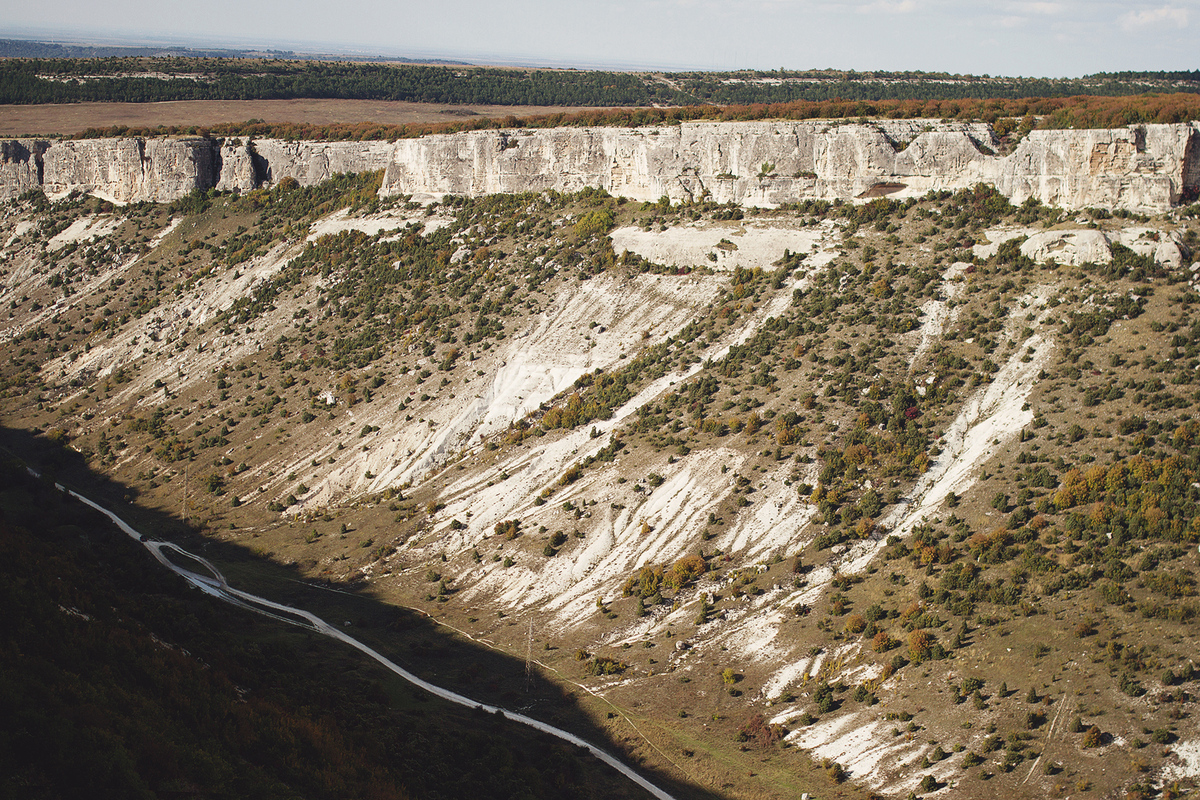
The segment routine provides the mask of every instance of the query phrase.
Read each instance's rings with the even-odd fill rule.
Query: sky
[[[1200,68],[1195,44],[1200,27],[1200,0],[1124,0],[1024,0],[961,2],[946,0],[503,0],[337,0],[205,0],[42,0],[36,4],[10,1],[0,24],[0,37],[149,40],[196,45],[349,52],[420,58],[440,57],[487,63],[629,69],[790,69],[919,70],[981,75],[1072,77],[1103,71],[1138,70],[1183,70]]]

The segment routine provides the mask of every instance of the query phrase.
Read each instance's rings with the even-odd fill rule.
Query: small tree
[[[909,639],[909,648],[910,658],[913,663],[920,663],[928,658],[936,641],[934,635],[923,629],[919,629],[911,633]]]
[[[815,692],[813,698],[819,712],[823,714],[831,711],[835,708],[835,704],[832,687],[826,681],[822,680]]]

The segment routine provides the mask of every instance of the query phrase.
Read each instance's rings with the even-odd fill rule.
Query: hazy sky
[[[396,55],[634,68],[790,69],[827,68],[944,71],[960,73],[1062,77],[1130,69],[1190,69],[1200,67],[1196,44],[1200,21],[1200,0],[1053,1],[847,0],[433,0],[429,2],[366,0],[236,0],[100,0],[43,0],[35,4],[10,1],[0,24],[0,36],[60,33],[72,36],[145,35],[199,42],[306,49],[339,47]]]

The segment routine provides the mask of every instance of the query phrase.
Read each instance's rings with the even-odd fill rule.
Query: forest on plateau
[[[680,106],[842,101],[858,102],[1056,98],[1082,95],[1114,97],[1159,93],[1200,93],[1200,81],[1195,73],[1134,73],[1100,74],[1078,79],[961,76],[936,73],[862,73],[842,71],[693,73],[666,74],[600,71],[503,69],[480,67],[236,58],[110,57],[102,58],[12,58],[0,60],[0,104],[328,98],[456,104],[592,106]]]

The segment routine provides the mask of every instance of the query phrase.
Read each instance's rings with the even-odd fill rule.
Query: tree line
[[[713,72],[657,74],[603,71],[499,69],[480,67],[243,58],[115,57],[97,58],[29,58],[0,60],[0,104],[28,104],[85,102],[155,102],[176,100],[286,99],[307,98],[360,99],[462,104],[594,106],[677,106],[842,101],[932,101],[1067,97],[1083,94],[1121,98],[1153,91],[1200,93],[1200,75],[1193,73],[1144,72],[1099,74],[1079,79],[967,76],[914,72],[862,73],[827,70],[800,72]]]

